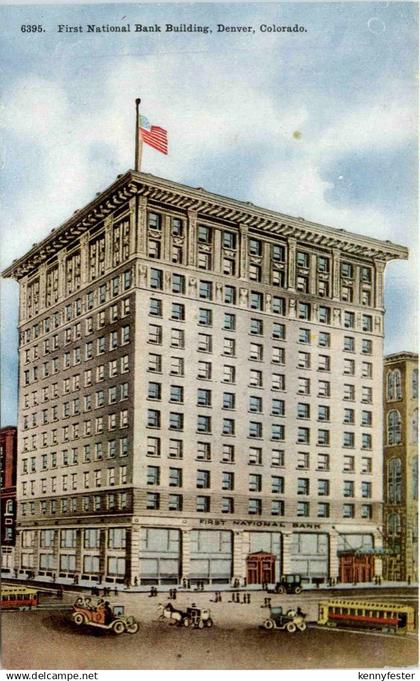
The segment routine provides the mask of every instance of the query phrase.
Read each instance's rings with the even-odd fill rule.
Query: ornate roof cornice
[[[46,261],[54,254],[109,215],[135,195],[147,196],[151,201],[164,204],[183,211],[194,211],[203,219],[215,219],[232,224],[243,225],[256,232],[263,232],[274,237],[286,238],[290,237],[316,247],[328,249],[336,248],[351,257],[376,258],[385,262],[394,259],[407,259],[409,250],[403,246],[320,224],[262,208],[249,202],[245,202],[208,192],[202,188],[194,188],[151,175],[134,171],[129,171],[123,175],[119,176],[115,182],[82,209],[75,212],[72,217],[51,232],[47,238],[32,247],[26,254],[12,263],[2,274],[6,277],[21,278]]]

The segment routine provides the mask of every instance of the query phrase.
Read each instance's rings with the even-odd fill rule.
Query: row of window
[[[60,576],[75,576],[77,562],[75,554],[67,554],[61,553],[57,556],[51,553],[40,553],[39,558],[39,571],[45,570],[50,571],[60,570]],[[123,578],[126,573],[126,559],[121,557],[108,557],[106,561],[107,576]],[[94,574],[99,576],[102,572],[100,558],[97,556],[85,555],[82,562],[83,573],[87,575]],[[34,567],[34,553],[21,553],[21,559],[20,563],[23,571]]]
[[[129,424],[128,414],[128,410],[124,409],[119,412],[115,412],[102,416],[95,417],[92,429],[92,421],[83,421],[83,434],[81,434],[79,423],[75,423],[70,426],[64,426],[60,428],[62,435],[62,441],[67,442],[82,436],[91,435],[93,432],[97,434],[107,431],[112,431],[118,428],[127,428]],[[46,433],[41,434],[45,440],[45,445],[43,438],[41,446],[48,446],[48,444],[54,444],[58,443],[58,431],[55,429],[50,432],[51,441],[48,443]],[[32,417],[24,416],[23,423],[24,430],[37,426],[36,412]],[[84,408],[88,412],[92,407],[92,395],[85,397],[85,405],[89,403],[86,398],[90,398],[90,406]],[[37,435],[33,435],[31,442],[34,449],[37,445]],[[73,415],[66,412],[66,417]],[[75,404],[81,406],[77,400]],[[72,414],[79,414],[79,411]],[[70,413],[70,405],[68,410]],[[48,421],[43,422],[48,424]]]
[[[122,485],[127,483],[127,466],[124,465],[117,468],[113,467],[108,468],[104,471],[100,469],[91,471],[82,472],[83,488],[86,489],[93,487],[98,488],[104,485],[108,487],[116,485]],[[41,478],[40,483],[40,493],[43,494],[61,492],[66,492],[70,490],[78,491],[80,484],[80,476],[76,473],[61,475],[61,487],[58,491],[57,477],[53,476],[49,478]],[[35,481],[22,481],[22,496],[24,497],[35,494],[36,486]],[[49,481],[49,489],[46,487]]]
[[[45,453],[38,458],[34,456],[22,459],[22,474],[37,471],[37,459],[41,470],[55,469],[59,466],[65,467],[79,464],[79,448],[64,449],[58,456],[57,452]],[[83,463],[102,460],[107,456],[107,458],[114,458],[118,456],[124,457],[128,455],[128,438],[124,437],[117,440],[110,440],[106,443],[98,442],[94,444],[90,443],[83,446]]]
[[[235,513],[235,499],[232,497],[222,497],[220,504],[209,496],[201,495],[196,497],[195,511],[199,513],[219,512],[226,513]],[[285,502],[282,500],[272,500],[263,504],[263,499],[252,498],[248,500],[248,515],[259,516],[263,514],[269,514],[275,516],[283,516],[285,513]],[[309,517],[315,511],[316,517],[328,518],[330,515],[330,504],[327,502],[319,502],[311,506],[311,502],[303,501],[296,502],[296,509],[295,513],[297,517]],[[162,508],[160,492],[151,492],[146,495],[146,508],[149,510],[167,510]],[[182,511],[183,507],[183,496],[174,494],[169,496],[167,511]],[[354,518],[356,509],[355,504],[348,503],[342,505],[342,518]],[[372,506],[369,504],[362,504],[360,508],[360,517],[364,519],[368,519],[372,518]],[[220,508],[214,508],[217,504]]]
[[[21,512],[22,516],[39,514],[50,514],[61,513],[59,514],[86,512],[102,512],[123,511],[129,509],[128,496],[127,492],[109,493],[101,495],[85,496],[81,497],[81,509],[80,506],[79,497],[63,497],[59,499],[54,499],[24,502],[21,503]]]
[[[20,338],[20,345],[28,343],[54,330],[96,307],[104,304],[113,298],[130,289],[133,283],[132,270],[127,270],[122,273],[114,276],[109,281],[105,282],[98,287],[87,292],[84,296],[67,305],[21,333]],[[29,317],[38,313],[40,305],[40,293],[39,280],[28,283],[26,307]],[[53,299],[48,300],[48,272],[47,274],[47,305],[51,305],[58,301],[58,277],[56,283],[57,285]]]
[[[401,372],[398,368],[393,370],[388,370],[386,374],[386,389],[387,401],[402,400],[402,377]],[[418,397],[418,369],[413,369],[411,375],[411,397],[414,399]]]
[[[129,355],[124,355],[118,359],[110,360],[107,365],[103,364],[99,365],[94,369],[93,368],[85,369],[83,373],[83,387],[90,387],[94,382],[98,383],[102,382],[108,378],[114,378],[121,374],[125,374],[129,372]],[[60,397],[60,387],[59,383],[52,382],[42,388],[23,395],[23,407],[26,409],[46,401]],[[61,394],[65,395],[71,392],[79,391],[82,386],[80,373],[73,376],[64,378],[61,383]],[[128,389],[120,387],[120,392],[122,393]],[[53,373],[59,372],[58,366]]]

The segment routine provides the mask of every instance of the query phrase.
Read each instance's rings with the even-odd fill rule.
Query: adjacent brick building
[[[16,532],[16,474],[17,452],[17,428],[12,426],[8,426],[0,429],[0,462],[1,484],[0,496],[1,512],[1,564],[2,572],[6,574],[12,574],[14,569],[14,552]]]

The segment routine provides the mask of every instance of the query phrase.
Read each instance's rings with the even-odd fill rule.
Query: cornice
[[[374,258],[385,263],[393,259],[406,259],[408,255],[408,248],[387,242],[323,225],[262,208],[249,202],[243,202],[206,191],[202,188],[194,188],[151,175],[130,170],[125,174],[118,177],[116,181],[83,208],[75,212],[72,217],[56,228],[42,241],[36,244],[23,256],[15,261],[3,272],[1,276],[19,279],[46,262],[49,258],[103,220],[115,210],[136,195],[146,197],[153,202],[164,204],[183,211],[194,211],[202,218],[216,219],[228,224],[245,227],[257,234],[261,232],[276,238],[293,238],[305,242],[313,247],[319,247],[327,249],[338,249],[349,257]]]

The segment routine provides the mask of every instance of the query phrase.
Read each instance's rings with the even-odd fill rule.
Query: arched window
[[[7,514],[13,514],[13,501],[14,500],[10,499],[8,500],[7,500],[5,512]]]
[[[395,504],[401,503],[401,485],[402,481],[401,470],[401,459],[396,457],[389,460],[387,465],[388,469],[387,481],[388,485],[388,502]]]
[[[411,419],[411,427],[410,442],[414,444],[417,443],[418,439],[418,409],[414,409]]]
[[[418,369],[414,369],[412,373],[412,397],[417,399],[418,395]]]
[[[418,457],[417,455],[412,458],[411,466],[412,480],[412,498],[417,500],[418,496]]]
[[[401,443],[401,416],[398,410],[393,410],[388,413],[387,422],[387,441],[388,445],[393,445]]]
[[[398,369],[388,371],[387,376],[387,399],[392,400],[401,399],[402,395],[401,380],[401,373],[399,369]]]
[[[390,513],[387,518],[388,534],[390,536],[397,536],[401,534],[401,519],[399,513]]]

